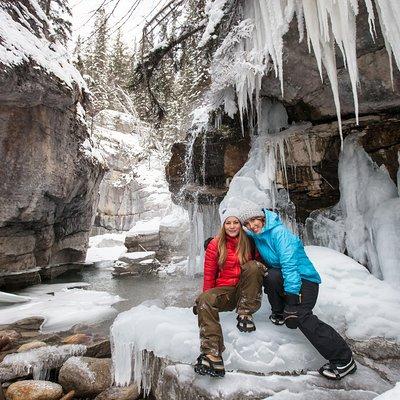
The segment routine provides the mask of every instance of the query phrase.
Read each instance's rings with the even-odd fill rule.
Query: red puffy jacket
[[[240,262],[236,253],[238,241],[238,237],[233,238],[226,235],[227,256],[224,265],[220,267],[218,264],[218,259],[219,255],[218,250],[218,238],[214,237],[208,245],[205,253],[204,268],[204,273],[203,292],[215,287],[226,286],[236,286],[238,283],[240,278],[241,270]]]

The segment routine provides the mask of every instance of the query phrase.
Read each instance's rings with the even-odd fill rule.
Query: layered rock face
[[[100,193],[97,213],[92,233],[99,234],[110,232],[129,230],[137,221],[152,218],[156,216],[161,216],[171,203],[165,179],[162,173],[163,169],[162,163],[156,156],[146,155],[145,142],[147,127],[132,115],[110,110],[104,110],[96,115],[94,122],[94,139],[96,146],[107,162],[110,169],[106,174],[100,186]]]
[[[3,28],[0,32],[0,171],[0,286],[5,286],[9,289],[16,285],[24,285],[40,281],[39,268],[84,261],[89,234],[93,219],[99,185],[105,170],[104,165],[90,153],[89,134],[83,118],[84,108],[87,104],[84,81],[62,52],[63,47],[51,37],[54,33],[51,22],[35,2],[25,1],[3,2],[0,7]],[[18,36],[18,45],[11,46]]]
[[[250,147],[249,135],[243,136],[238,125],[227,123],[220,128],[209,131],[203,136],[199,136],[194,140],[192,150],[193,154],[190,161],[187,154],[188,146],[184,143],[175,143],[172,148],[172,155],[169,163],[166,168],[166,176],[169,184],[169,188],[176,202],[184,200],[190,202],[197,201],[201,204],[206,204],[219,202],[223,199],[230,181],[245,163]],[[191,182],[187,185],[188,177]]]

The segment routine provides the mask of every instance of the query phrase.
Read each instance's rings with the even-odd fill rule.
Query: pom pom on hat
[[[240,220],[239,216],[240,214],[239,210],[236,208],[227,208],[223,210],[220,210],[220,215],[221,225],[223,226],[226,219],[230,217],[235,217]]]

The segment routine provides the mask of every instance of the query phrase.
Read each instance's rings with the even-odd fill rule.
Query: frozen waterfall
[[[347,250],[349,255],[359,262],[370,267],[371,272],[376,276],[383,279],[396,286],[400,285],[400,201],[398,189],[384,166],[378,167],[377,165],[357,142],[359,135],[355,134],[345,138],[344,147],[339,160],[339,177],[341,197],[340,204],[343,211],[346,235],[345,240]]]

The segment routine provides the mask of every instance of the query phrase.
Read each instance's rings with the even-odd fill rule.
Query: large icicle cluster
[[[374,4],[378,15],[390,62],[393,54],[398,67],[400,68],[400,1],[396,0],[246,0],[243,4],[242,18],[238,25],[231,30],[215,54],[211,68],[212,82],[212,106],[217,107],[224,105],[226,111],[230,116],[237,111],[234,101],[236,93],[240,116],[247,110],[248,102],[253,105],[253,96],[256,100],[256,110],[260,112],[258,100],[262,77],[272,69],[280,81],[283,96],[283,36],[288,32],[290,21],[297,16],[300,42],[306,33],[309,50],[314,53],[320,74],[322,80],[324,66],[331,85],[341,134],[341,113],[335,54],[336,46],[340,49],[345,65],[348,70],[353,92],[355,113],[358,120],[358,103],[357,86],[359,82],[356,52],[356,20],[361,2],[365,3],[368,12],[371,36],[375,37],[375,23]],[[208,6],[209,23],[206,29],[208,38],[215,25],[216,16],[220,17],[225,1],[216,0]]]

